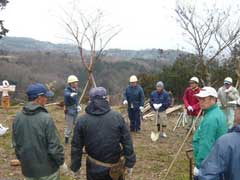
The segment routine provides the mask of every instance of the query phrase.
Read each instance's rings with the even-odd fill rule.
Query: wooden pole
[[[203,110],[201,110],[198,115],[196,119],[192,124],[192,125],[185,138],[183,142],[175,156],[168,169],[165,176],[164,176],[163,180],[165,180],[169,174],[171,170],[179,155],[181,151],[184,146],[186,141],[187,141],[193,130],[195,126],[195,124],[198,120],[201,115],[202,111]]]

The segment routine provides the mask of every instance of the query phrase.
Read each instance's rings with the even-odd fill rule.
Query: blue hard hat
[[[48,90],[47,87],[40,83],[37,83],[29,85],[26,91],[26,93],[29,99],[32,100],[33,100],[40,96],[53,97],[54,95],[54,93],[53,92]]]

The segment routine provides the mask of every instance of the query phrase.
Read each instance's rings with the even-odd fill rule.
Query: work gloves
[[[142,113],[143,113],[144,109],[143,105],[142,107],[141,105],[139,108]]]
[[[126,101],[125,99],[123,102],[123,105],[127,105],[128,103],[127,99]]]
[[[199,169],[196,167],[194,167],[194,173],[193,171],[194,175],[195,176],[199,176]]]
[[[192,106],[188,106],[187,109],[188,111],[193,112],[194,110]]]
[[[66,174],[68,171],[68,167],[66,163],[64,163],[61,167],[60,165],[60,169],[63,174]]]
[[[77,112],[80,112],[82,110],[80,106],[77,106]]]
[[[74,97],[78,95],[76,92],[73,92],[69,95],[72,97]]]
[[[159,110],[161,108],[159,107],[163,107],[162,106],[161,102],[160,104],[153,104],[153,106],[155,110]]]

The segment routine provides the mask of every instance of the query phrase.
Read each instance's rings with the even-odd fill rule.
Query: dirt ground
[[[180,113],[174,113],[168,116],[168,124],[167,133],[168,137],[165,139],[161,138],[156,142],[152,142],[150,138],[151,131],[156,129],[154,121],[150,120],[144,120],[142,124],[142,132],[137,134],[135,133],[132,134],[135,150],[137,157],[137,162],[133,172],[133,176],[128,178],[128,180],[159,180],[163,179],[168,167],[173,159],[175,154],[178,150],[183,140],[186,135],[186,131],[183,127],[179,128],[174,132],[172,131],[175,125],[177,119]],[[13,107],[7,114],[0,108],[0,122],[5,126],[9,127],[10,129],[6,135],[0,138],[0,180],[20,180],[24,179],[21,173],[20,167],[10,167],[10,160],[15,159],[15,156],[11,141],[11,127],[12,121],[17,111],[21,110],[21,107]],[[188,173],[189,169],[188,161],[186,155],[185,150],[191,147],[190,143],[191,141],[191,137],[188,142],[185,146],[173,168],[166,180],[185,180],[189,179]],[[64,118],[63,110],[58,107],[50,107],[49,110],[55,121],[57,127],[59,131],[63,142],[63,135],[65,123]],[[70,165],[70,145],[65,146],[65,153],[66,163]],[[73,179],[71,172],[61,175],[61,179],[68,180]],[[85,173],[85,169],[83,166],[82,171],[82,180],[86,180]],[[83,165],[85,164],[83,161]]]

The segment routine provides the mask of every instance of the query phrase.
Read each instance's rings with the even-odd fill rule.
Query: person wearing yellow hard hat
[[[79,82],[78,78],[74,75],[70,75],[67,80],[68,86],[65,88],[64,93],[65,116],[66,122],[66,127],[64,132],[65,138],[65,144],[67,144],[69,143],[69,139],[71,136],[74,123],[75,124],[78,113],[81,111],[81,108],[79,104],[79,96],[77,91],[78,87],[78,82]]]
[[[130,121],[130,128],[131,132],[140,132],[141,130],[141,122],[140,113],[143,112],[144,108],[144,93],[142,87],[138,84],[138,80],[136,76],[134,75],[132,75],[129,80],[130,84],[126,89],[124,93],[124,99],[123,103],[124,105],[128,105],[128,113]]]
[[[235,106],[229,103],[229,102],[237,100],[239,97],[239,93],[237,89],[233,86],[232,87],[233,81],[231,77],[226,77],[224,80],[224,84],[220,89],[219,87],[218,94],[218,98],[220,102],[221,106],[221,107],[227,118],[228,124],[229,129],[233,127],[234,122],[234,118]]]

